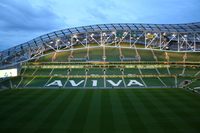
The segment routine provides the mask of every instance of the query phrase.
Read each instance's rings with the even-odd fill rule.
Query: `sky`
[[[39,36],[50,32],[67,28],[96,24],[119,23],[144,23],[169,24],[181,23],[200,22],[200,0],[0,0],[0,51],[1,51],[28,41],[34,38]]]

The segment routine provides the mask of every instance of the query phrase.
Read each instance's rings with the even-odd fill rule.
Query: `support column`
[[[161,49],[162,45],[162,33],[161,32],[159,33],[160,37],[160,41],[159,39],[160,43],[160,51],[162,48]]]
[[[88,33],[86,31],[86,39],[85,37],[86,41],[86,48],[88,45],[88,40],[87,42],[88,38]]]
[[[145,49],[147,45],[146,33],[145,31]]]
[[[193,51],[196,51],[196,34],[194,32],[194,47]]]
[[[100,33],[101,37],[100,35],[101,39],[100,37],[101,41],[101,46],[103,46],[103,39],[102,30]]]
[[[180,52],[180,37],[179,33],[177,33],[178,37],[178,52]]]
[[[131,40],[132,36],[130,35],[132,34],[131,30],[130,33],[129,37],[131,37],[129,39],[130,43],[129,41],[130,45],[130,49],[132,47],[131,42],[132,38]]]

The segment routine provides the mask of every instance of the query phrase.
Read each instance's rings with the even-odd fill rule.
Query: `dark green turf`
[[[200,130],[200,96],[196,94],[180,89],[121,89],[99,90],[97,89],[93,90],[81,89],[54,89],[50,90],[40,89],[19,89],[17,90],[10,90],[0,91],[0,133],[76,133],[131,133],[146,132],[155,133],[159,132],[164,133],[198,133]]]

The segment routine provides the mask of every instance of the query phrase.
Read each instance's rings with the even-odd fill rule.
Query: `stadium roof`
[[[60,30],[43,35],[36,38],[32,40],[27,42],[8,49],[0,52],[0,55],[1,59],[10,56],[12,52],[13,55],[22,51],[27,51],[25,52],[32,50],[36,48],[36,49],[46,43],[66,36],[70,36],[70,35],[83,33],[111,31],[137,31],[155,33],[182,33],[199,34],[200,32],[200,22],[196,22],[198,23],[178,24],[149,24],[129,23],[123,23],[107,24],[91,25],[87,26],[77,27]]]
[[[17,47],[22,46],[28,46],[28,47],[32,45],[38,44],[42,42],[46,42],[49,40],[53,40],[56,38],[62,37],[67,35],[74,34],[89,32],[102,31],[113,31],[118,30],[137,31],[156,32],[178,33],[200,33],[200,22],[196,22],[198,23],[179,24],[152,24],[126,23],[107,24],[92,25],[88,26],[77,27],[60,30],[43,35],[36,38],[32,40],[22,44],[16,46],[6,50],[5,51],[13,49],[17,49]]]

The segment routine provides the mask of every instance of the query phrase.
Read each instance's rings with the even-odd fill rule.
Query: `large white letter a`
[[[145,86],[136,80],[130,80],[127,86],[137,85],[138,86]]]
[[[53,86],[57,86],[62,87],[63,86],[61,81],[60,80],[56,80],[51,83],[45,86],[48,86],[46,87]]]

